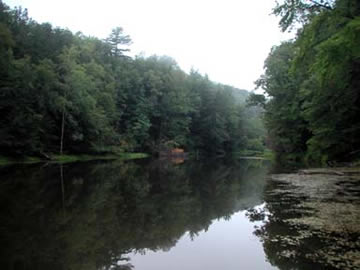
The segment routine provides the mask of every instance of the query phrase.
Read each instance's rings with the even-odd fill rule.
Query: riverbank
[[[0,166],[3,166],[12,164],[27,163],[25,164],[38,163],[48,162],[63,163],[76,162],[96,160],[128,160],[146,158],[150,156],[145,153],[127,153],[122,153],[111,154],[99,155],[82,154],[78,155],[51,155],[51,159],[47,159],[36,157],[28,156],[19,158],[15,158],[4,156],[0,156]]]
[[[360,269],[360,170],[359,166],[349,168],[313,169],[301,170],[296,173],[286,174],[274,174],[270,176],[270,182],[266,195],[268,220],[265,226],[269,228],[277,228],[277,230],[266,235],[261,235],[269,250],[278,252],[277,264],[287,264],[295,260],[304,262],[304,269],[307,263],[314,263],[327,269],[340,269],[345,270]]]
[[[236,159],[257,159],[273,161],[275,160],[275,156],[274,152],[271,151],[267,149],[263,151],[245,150],[232,153],[232,157]]]

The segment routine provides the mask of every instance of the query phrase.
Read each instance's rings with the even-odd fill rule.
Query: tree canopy
[[[264,104],[266,125],[269,131],[272,148],[281,155],[297,160],[306,160],[310,162],[318,162],[352,160],[357,157],[360,151],[360,98],[359,93],[360,79],[360,3],[355,0],[339,0],[335,1],[287,1],[281,6],[282,10],[295,11],[290,4],[312,10],[315,5],[316,12],[307,17],[308,21],[298,31],[297,38],[274,47],[265,62],[265,72],[256,83],[268,94],[268,101]],[[280,25],[289,18],[287,13],[276,12],[282,16]],[[297,10],[298,15],[303,13]],[[254,97],[249,101],[255,101]]]
[[[27,10],[19,8],[11,9],[0,0],[0,150],[3,154],[14,155],[36,155],[44,153],[127,151],[139,151],[156,152],[163,146],[170,145],[184,148],[185,150],[221,154],[253,147],[253,140],[257,141],[256,148],[264,149],[263,136],[264,132],[258,119],[260,114],[244,107],[244,91],[228,86],[212,82],[208,78],[193,70],[188,74],[181,70],[174,59],[166,56],[130,57],[126,55],[131,44],[131,37],[120,27],[114,28],[106,39],[102,40],[59,28],[55,28],[49,23],[40,24],[28,17]],[[253,113],[255,125],[249,122],[244,115]]]

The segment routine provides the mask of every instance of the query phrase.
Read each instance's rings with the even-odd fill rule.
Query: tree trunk
[[[64,135],[65,115],[65,109],[64,107],[62,114],[61,132],[60,150],[60,155],[64,154],[63,153],[63,139]]]
[[[66,216],[65,205],[65,190],[64,183],[63,168],[63,164],[60,164],[60,175],[61,185],[62,201],[63,210],[64,220]]]

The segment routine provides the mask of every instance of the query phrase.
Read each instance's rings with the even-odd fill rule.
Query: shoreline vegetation
[[[265,62],[264,73],[255,83],[256,88],[264,90],[261,94],[214,82],[194,69],[184,72],[173,58],[166,56],[127,56],[132,40],[122,27],[115,27],[106,39],[100,39],[53,26],[49,23],[38,23],[29,16],[27,10],[20,7],[12,9],[0,0],[0,72],[0,152],[2,156],[33,157],[40,158],[25,158],[26,163],[48,158],[45,153],[92,153],[109,154],[121,152],[158,153],[166,149],[178,148],[201,157],[263,157],[274,161],[285,162],[294,167],[317,166],[336,167],[343,163],[352,164],[360,161],[360,126],[359,113],[360,103],[359,84],[360,56],[357,50],[360,39],[360,4],[354,0],[318,1],[285,1],[274,8],[273,13],[281,18],[280,25],[284,32],[302,21],[296,38],[273,47]],[[58,160],[81,160],[93,158],[65,156]]]
[[[252,93],[248,100],[249,105],[261,105],[264,110],[264,121],[268,136],[266,145],[274,151],[285,161],[312,165],[336,166],[340,163],[352,163],[360,159],[360,120],[359,116],[360,102],[359,86],[360,82],[360,63],[359,59],[360,27],[360,0],[343,0],[303,1],[284,0],[278,2],[272,12],[280,18],[279,26],[284,31],[297,29],[296,37],[273,47],[264,64],[264,72],[256,82],[257,88],[264,90],[263,94]]]
[[[0,155],[0,166],[15,164],[20,164],[45,163],[49,162],[58,163],[66,163],[87,161],[98,160],[129,160],[147,158],[154,156],[157,156],[148,153],[138,152],[111,152],[107,153],[97,153],[89,154],[85,153],[79,154],[54,154],[44,155],[43,157],[37,156],[22,156],[16,157],[12,156]],[[265,160],[274,161],[274,155],[271,151],[267,150],[263,151],[254,151],[246,150],[238,152],[231,153],[231,157],[238,159],[250,159]],[[198,159],[199,155],[195,152],[186,153],[186,158],[193,158]],[[174,158],[171,156],[167,157],[159,156],[160,159],[169,159]],[[220,158],[226,157],[222,155],[216,157]],[[206,157],[202,156],[199,158],[202,159]]]
[[[32,156],[16,157],[0,156],[0,166],[3,166],[15,164],[24,164],[43,163],[47,163],[51,162],[56,163],[65,163],[78,162],[98,160],[129,160],[147,158],[151,156],[146,153],[125,153],[94,154],[75,154],[51,155],[51,159],[36,157]]]
[[[44,155],[43,157],[37,156],[20,156],[16,157],[12,156],[0,155],[0,166],[3,166],[15,164],[22,164],[45,163],[51,162],[54,163],[64,163],[79,162],[99,160],[130,160],[148,158],[158,156],[155,154],[140,152],[112,152],[102,153],[97,153],[65,154],[54,154]],[[310,175],[317,174],[328,174],[343,175],[342,170],[351,171],[358,169],[360,173],[360,160],[355,160],[351,162],[326,164],[319,167],[303,163],[293,167],[288,167],[288,171],[296,171],[300,174]],[[247,160],[251,159],[256,160],[266,160],[279,165],[284,165],[283,162],[277,160],[276,152],[267,149],[263,151],[257,151],[247,150],[231,153],[229,155],[211,156],[213,158],[223,158],[227,156],[230,156],[235,159],[243,159]],[[203,159],[208,157],[201,155],[199,156],[197,152],[186,152],[186,159]],[[173,156],[163,156],[159,155],[158,158],[163,159],[168,159],[170,160],[174,158]]]
[[[105,39],[87,36],[79,32],[74,34],[69,30],[53,26],[49,23],[38,23],[30,17],[26,8],[10,8],[0,0],[0,58],[0,152],[2,156],[34,156],[47,159],[47,153],[93,153],[108,154],[121,152],[132,153],[159,153],[165,150],[178,148],[190,153],[194,152],[204,156],[224,156],[232,153],[246,150],[261,151],[265,149],[265,130],[261,120],[262,110],[260,106],[250,107],[246,106],[246,101],[250,94],[247,90],[211,81],[207,75],[203,75],[194,69],[186,72],[169,56],[129,56],[128,52],[132,43],[131,38],[121,27],[115,27]],[[59,160],[76,160],[84,158],[64,157]]]

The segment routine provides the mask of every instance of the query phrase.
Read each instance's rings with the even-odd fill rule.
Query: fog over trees
[[[27,9],[18,8],[12,9],[0,0],[0,115],[0,149],[3,154],[14,155],[36,155],[40,153],[87,153],[112,151],[116,149],[130,152],[135,151],[156,152],[162,147],[180,147],[188,151],[195,151],[214,154],[221,154],[245,149],[260,150],[264,148],[263,129],[259,116],[259,109],[246,108],[244,104],[249,92],[213,82],[209,78],[193,70],[188,74],[183,71],[172,58],[166,56],[130,57],[126,54],[131,47],[131,37],[120,27],[114,28],[105,40],[73,33],[65,29],[55,28],[49,23],[40,24],[28,17]]]

